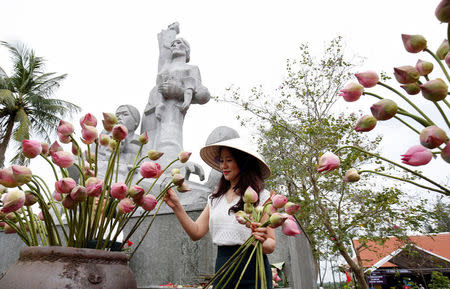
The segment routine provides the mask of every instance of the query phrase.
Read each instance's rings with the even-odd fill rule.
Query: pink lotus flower
[[[76,186],[75,189],[74,187],[70,193],[70,197],[73,201],[78,202],[82,202],[86,200],[88,196],[86,188],[82,186]]]
[[[317,170],[319,173],[325,171],[325,173],[329,172],[336,169],[340,166],[340,162],[339,157],[334,154],[333,153],[328,151],[323,154],[319,159],[318,166],[318,170]]]
[[[109,144],[110,138],[109,136],[104,134],[100,134],[99,141],[102,146],[107,146]]]
[[[128,188],[125,183],[121,182],[120,182],[113,184],[111,187],[111,192],[110,192],[112,197],[118,199],[123,199],[127,196],[128,192]]]
[[[450,21],[450,1],[446,0],[442,0],[439,4],[435,11],[435,14],[438,20],[442,22],[447,23]]]
[[[154,161],[158,160],[158,159],[165,153],[154,150],[150,150],[148,153],[149,160],[150,159]]]
[[[147,178],[155,178],[159,176],[161,169],[160,165],[156,163],[152,162],[145,162],[141,165],[140,169],[140,173],[142,177]]]
[[[418,83],[409,83],[411,84],[406,84],[399,86],[402,88],[407,92],[407,94],[411,95],[415,95],[419,93],[420,92],[420,88]]]
[[[134,210],[135,206],[132,200],[128,198],[125,198],[120,200],[117,206],[118,212],[121,214],[126,214],[131,212]]]
[[[62,202],[63,207],[65,207],[67,209],[72,210],[76,208],[78,204],[78,203],[71,198],[70,195],[66,195]]]
[[[416,64],[416,66],[415,66],[420,75],[423,76],[430,74],[433,70],[434,65],[431,62],[423,61],[419,59]]]
[[[268,204],[266,207],[265,211],[263,212],[269,216],[278,211],[277,210],[273,205],[274,204]]]
[[[32,177],[32,172],[28,167],[16,165],[12,165],[11,168],[13,173],[13,177],[15,181],[21,185],[27,183],[31,181]]]
[[[128,130],[126,126],[121,124],[120,124],[113,126],[112,133],[113,139],[120,141],[126,138],[128,134]]]
[[[389,99],[383,99],[372,105],[370,109],[372,113],[373,116],[378,120],[387,120],[393,117],[394,117],[397,112],[398,108],[397,104],[393,101]]]
[[[58,151],[63,151],[63,149],[56,140],[51,146],[50,145],[49,152],[50,154],[54,153]]]
[[[180,174],[176,174],[172,177],[172,181],[174,185],[178,186],[182,185],[184,181],[184,177]]]
[[[145,189],[137,185],[135,185],[129,189],[129,194],[132,199],[138,204],[140,205],[140,204],[145,193]]]
[[[140,135],[139,138],[139,142],[144,145],[148,143],[148,138],[149,138],[146,130],[145,132]]]
[[[444,59],[449,51],[449,44],[447,40],[448,39],[444,39],[440,46],[439,47],[436,52],[436,56],[441,60],[445,60]]]
[[[61,119],[59,125],[57,129],[57,133],[63,135],[61,136],[66,136],[66,137],[71,135],[74,131],[74,129],[73,125],[69,122],[62,120]]]
[[[394,75],[398,82],[402,84],[404,84],[413,83],[418,81],[420,77],[420,75],[416,68],[412,66],[400,66],[402,67],[394,68]]]
[[[183,152],[180,152],[178,156],[181,163],[186,163],[190,157],[191,156],[191,152],[181,151]]]
[[[19,209],[24,205],[25,199],[25,193],[22,191],[17,189],[15,190],[10,191],[4,196],[3,201],[3,206],[1,210],[2,213],[6,214],[17,211]]]
[[[430,162],[433,156],[432,152],[428,149],[420,145],[416,145],[412,147],[403,155],[402,156],[402,163],[403,163],[414,166],[419,166],[424,165]]]
[[[4,169],[0,169],[0,184],[6,187],[11,188],[18,187],[16,186],[21,185],[14,179],[13,175],[13,171],[11,167]]]
[[[340,92],[339,96],[343,96],[344,100],[348,102],[353,102],[358,100],[363,93],[364,89],[365,88],[361,85],[357,83],[352,82],[352,83],[347,84],[344,88],[340,90],[341,94]]]
[[[276,209],[280,209],[281,208],[286,204],[288,200],[287,199],[284,195],[278,194],[276,194],[271,197],[273,207]]]
[[[360,132],[367,132],[372,130],[376,126],[377,120],[375,117],[368,115],[364,115],[366,116],[362,116],[358,121],[355,127],[355,131]]]
[[[103,180],[100,179],[96,177],[91,177],[86,180],[85,184],[88,195],[92,197],[96,197],[100,196],[100,195],[103,190],[104,183]]]
[[[87,144],[91,144],[98,138],[98,134],[97,129],[93,126],[85,125],[82,129],[82,138],[83,143]]]
[[[95,116],[90,113],[87,113],[86,115],[81,118],[80,119],[80,124],[83,129],[85,126],[89,126],[96,127],[97,125],[97,120]]]
[[[42,151],[40,152],[45,156],[47,156],[49,153],[49,145],[47,143],[43,142],[41,142]]]
[[[23,140],[22,143],[22,152],[25,157],[30,158],[34,158],[39,155],[42,151],[42,147],[41,143],[35,140]]]
[[[191,191],[191,188],[185,183],[187,182],[183,182],[182,185],[178,186],[177,187],[178,192],[182,193],[186,192]]]
[[[447,54],[445,58],[445,61],[448,67],[450,68],[450,52],[448,53]]]
[[[402,34],[402,40],[405,48],[408,52],[413,53],[417,53],[427,48],[427,42],[425,38],[421,35],[414,35]]]
[[[58,151],[51,154],[52,158],[52,162],[56,164],[58,166],[62,168],[67,168],[73,165],[74,159],[71,153],[63,151]]]
[[[44,218],[43,213],[41,210],[38,215],[39,220],[44,221]]]
[[[366,88],[370,88],[375,86],[378,83],[379,79],[379,78],[376,72],[372,71],[365,71],[367,72],[356,73],[355,75],[357,78],[360,84]]]
[[[155,207],[157,205],[157,201],[155,197],[153,195],[149,194],[142,197],[142,201],[138,204],[146,211],[152,211]]]
[[[56,191],[53,193],[53,198],[57,201],[62,201],[62,194],[61,194]]]
[[[274,228],[276,228],[280,226],[287,220],[289,215],[276,212],[271,215],[269,219],[270,222],[269,227]]]
[[[356,182],[360,180],[360,176],[355,168],[350,168],[352,169],[347,170],[343,179],[344,182]]]
[[[244,211],[239,211],[235,213],[235,217],[238,222],[239,223],[244,225],[247,224],[248,221],[245,219],[249,217],[248,216]]]
[[[58,132],[57,131],[58,138],[61,143],[67,144],[71,142],[71,138],[68,136],[63,135]]]
[[[300,209],[300,205],[292,202],[287,202],[284,207],[287,214],[292,215],[296,214],[299,210]]]
[[[284,222],[282,225],[282,231],[285,235],[290,236],[295,236],[301,233],[298,228],[297,223],[293,217],[292,216],[288,216],[288,217]]]
[[[422,93],[423,96],[427,99],[433,101],[439,101],[445,99],[447,95],[448,91],[448,86],[442,79],[438,78],[433,80],[428,81],[421,85],[420,86]]]
[[[114,126],[114,125],[118,123],[117,115],[116,117],[115,114],[109,113],[103,113],[103,118],[102,122],[105,130],[111,132]]]
[[[78,153],[78,148],[75,143],[72,143],[71,148],[71,153],[76,156],[78,156],[79,152]]]
[[[60,194],[68,194],[77,186],[76,181],[71,178],[67,177],[69,178],[63,178],[55,182],[55,190]]]
[[[252,203],[252,204],[257,202],[258,200],[258,194],[254,189],[249,186],[244,193],[243,200],[246,203]]]
[[[431,126],[424,128],[420,133],[420,141],[422,145],[423,146],[427,148],[432,149],[437,147],[441,145],[445,141],[447,137],[445,131],[440,128],[436,126]]]
[[[24,206],[31,206],[35,204],[38,200],[38,197],[33,194],[34,193],[29,192],[25,192],[25,199]]]
[[[113,140],[115,139],[110,139],[109,144],[109,150],[111,151],[115,150],[115,149],[117,146],[117,141]]]
[[[449,141],[441,152],[441,156],[446,162],[450,163],[450,141]]]

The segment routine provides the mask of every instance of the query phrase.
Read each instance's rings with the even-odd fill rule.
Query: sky
[[[157,33],[176,20],[180,23],[180,37],[187,39],[191,47],[191,64],[199,66],[203,83],[215,97],[222,95],[228,86],[240,87],[245,95],[253,86],[263,85],[267,92],[273,91],[283,81],[286,59],[297,57],[299,44],[308,42],[319,57],[326,42],[339,35],[343,36],[348,55],[357,55],[364,58],[364,63],[357,71],[371,70],[388,72],[392,77],[392,66],[415,65],[418,58],[430,59],[427,54],[413,55],[404,50],[400,34],[421,34],[426,37],[431,50],[436,50],[446,36],[446,26],[438,22],[433,13],[439,0],[370,0],[274,1],[254,0],[240,1],[129,1],[99,0],[95,1],[19,0],[0,0],[1,19],[0,40],[12,43],[19,41],[34,49],[36,54],[47,59],[47,71],[69,74],[55,95],[81,106],[83,111],[72,120],[76,124],[81,115],[89,112],[101,119],[101,112],[113,112],[120,104],[131,104],[137,107],[142,114],[150,91],[155,84],[158,53]],[[210,171],[197,154],[214,127],[225,125],[233,128],[250,140],[251,132],[236,121],[236,114],[241,113],[239,109],[230,105],[211,101],[204,105],[191,105],[184,122],[184,149],[193,152],[192,160],[202,164],[206,172]],[[377,126],[373,133],[385,135],[384,147],[387,154],[399,160],[399,155],[417,141],[415,136],[405,133],[405,129],[387,122]],[[352,103],[337,103],[343,111],[359,111],[369,113],[370,101]],[[445,178],[448,174],[442,167],[442,160],[434,160],[424,171]],[[5,47],[0,47],[0,66],[8,71],[9,54]]]

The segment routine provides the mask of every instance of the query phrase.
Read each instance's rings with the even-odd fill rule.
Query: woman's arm
[[[174,190],[170,189],[167,193],[164,200],[172,209],[183,228],[193,241],[196,241],[202,238],[209,230],[209,205],[207,205],[195,222],[188,215],[181,204]]]
[[[253,229],[253,226],[252,227],[253,235],[254,235],[256,239],[262,242],[263,253],[265,254],[269,254],[273,252],[275,250],[276,246],[276,240],[275,231],[273,228],[267,227],[257,227]],[[253,225],[259,226],[261,224],[257,223],[253,223],[252,225]]]

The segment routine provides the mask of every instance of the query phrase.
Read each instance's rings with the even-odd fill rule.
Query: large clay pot
[[[85,288],[100,289],[137,289],[136,281],[128,265],[128,259],[125,253],[119,252],[111,252],[99,250],[48,246],[50,247],[28,247],[21,250],[18,261],[8,269],[4,275],[0,277],[0,289],[60,289],[64,288],[77,289]]]

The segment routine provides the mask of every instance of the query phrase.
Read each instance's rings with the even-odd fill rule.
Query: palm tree
[[[66,78],[67,74],[57,75],[54,73],[45,73],[44,68],[45,62],[43,58],[35,56],[34,51],[27,49],[24,45],[20,44],[16,46],[11,45],[6,42],[1,41],[0,44],[8,48],[12,56],[13,66],[11,76],[8,76],[5,71],[0,66],[0,168],[4,167],[5,157],[5,152],[12,138],[16,143],[30,138],[30,134],[41,136],[45,141],[49,142],[49,135],[54,132],[61,118],[79,111],[79,107],[72,103],[51,97],[56,89],[60,86],[60,81]],[[26,161],[20,152],[20,147],[18,152],[12,161],[18,163],[23,163]]]

